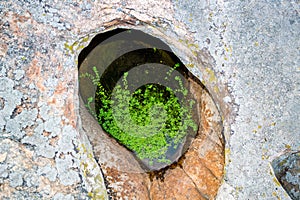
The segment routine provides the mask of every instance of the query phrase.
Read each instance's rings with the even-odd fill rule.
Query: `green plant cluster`
[[[141,159],[148,159],[151,165],[153,161],[167,163],[171,162],[166,157],[166,153],[170,147],[175,149],[185,136],[190,128],[196,131],[197,127],[191,116],[192,108],[195,101],[186,99],[188,92],[184,87],[180,77],[176,75],[175,80],[178,82],[179,88],[176,92],[181,92],[188,103],[182,104],[173,92],[171,88],[156,84],[150,83],[139,88],[132,93],[129,90],[127,80],[128,72],[124,73],[122,80],[122,84],[117,84],[112,92],[108,92],[103,86],[100,80],[99,74],[96,67],[93,67],[94,75],[86,73],[81,75],[80,78],[89,78],[97,88],[94,100],[93,97],[87,99],[86,107],[91,111],[91,103],[95,101],[97,115],[93,113],[104,130],[137,155]],[[166,75],[166,79],[170,78],[171,74],[180,64],[176,64]]]

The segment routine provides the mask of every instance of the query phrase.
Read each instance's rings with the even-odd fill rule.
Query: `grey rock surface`
[[[287,152],[282,155],[279,156],[272,161],[271,166],[272,164],[273,171],[276,177],[279,182],[287,192],[292,199],[296,200],[300,198],[300,152]]]
[[[234,0],[196,1],[192,0],[182,1],[157,0],[141,1],[91,1],[18,1],[9,0],[0,2],[0,199],[70,199],[107,198],[106,190],[101,171],[94,157],[92,147],[82,128],[79,112],[77,61],[79,53],[91,40],[95,34],[118,27],[140,29],[165,41],[207,88],[211,94],[222,115],[226,148],[226,163],[224,180],[216,199],[289,199],[288,193],[274,179],[270,164],[277,155],[286,150],[296,151],[300,149],[300,48],[300,15],[300,5],[298,0],[282,1],[267,0],[257,1]]]

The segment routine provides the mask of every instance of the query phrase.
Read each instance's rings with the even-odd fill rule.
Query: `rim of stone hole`
[[[185,154],[192,154],[196,153],[198,158],[206,165],[208,163],[214,163],[209,160],[201,159],[207,156],[211,157],[214,151],[215,147],[218,147],[219,161],[220,160],[217,172],[218,175],[213,176],[221,178],[223,174],[224,160],[224,141],[222,133],[223,130],[221,117],[215,104],[211,96],[199,80],[194,77],[190,79],[194,83],[189,85],[189,90],[195,90],[196,96],[200,101],[198,107],[198,113],[202,113],[199,119],[200,131],[197,132],[196,138],[191,138],[189,148],[186,148]],[[101,145],[97,144],[95,134],[92,138],[96,140],[90,140],[94,147],[97,146],[98,156],[99,162],[104,165],[100,166],[105,168],[105,164],[114,167],[120,171],[131,171],[127,169],[130,167],[132,172],[142,172],[146,169],[140,167],[141,162],[133,162],[136,157],[131,155],[113,140],[111,137],[99,136],[101,138],[105,137],[109,142],[101,147]],[[100,36],[108,37],[111,31],[107,31],[96,35],[87,47],[80,52],[78,66],[80,67],[85,60],[86,56],[100,43],[94,42],[98,40]],[[109,146],[112,151],[111,153],[116,156],[113,160],[116,158],[120,158],[127,161],[123,162],[124,166],[114,166],[115,165],[102,160],[103,159],[105,160],[107,156],[103,156],[105,153],[104,149]],[[187,156],[181,156],[177,159],[180,166],[184,164]],[[157,39],[167,46],[161,47],[170,50],[169,46],[159,39]],[[165,173],[170,167],[169,165],[162,169]],[[88,100],[84,102],[81,98],[81,103],[87,104]],[[99,125],[98,127],[98,131],[103,132]],[[177,167],[176,164],[171,166],[171,168]],[[201,86],[200,88],[195,87],[195,85]],[[218,156],[213,154],[214,158],[218,157]],[[197,90],[202,90],[197,94]],[[117,153],[116,149],[121,150]],[[185,73],[189,73],[188,69]],[[121,165],[123,163],[116,163]],[[156,50],[152,47],[153,51]],[[87,133],[90,138],[91,136]],[[83,106],[81,106],[82,110]],[[84,127],[84,120],[83,125]]]

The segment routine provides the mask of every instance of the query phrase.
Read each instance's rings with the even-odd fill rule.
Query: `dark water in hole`
[[[97,41],[92,41],[90,46],[83,50],[84,53],[79,56],[79,75],[85,73],[94,74],[92,67],[96,66],[101,78],[100,81],[110,95],[125,72],[130,72],[128,76],[128,85],[132,93],[141,86],[147,83],[162,84],[160,85],[173,87],[174,90],[179,89],[173,76],[169,81],[164,79],[170,68],[179,62],[180,66],[175,72],[183,77],[183,87],[188,88],[189,82],[187,81],[188,71],[180,60],[173,54],[168,46],[158,39],[145,34],[140,31],[130,30],[132,31],[117,31],[113,37],[106,34],[102,39],[99,35]],[[186,136],[178,145],[177,148],[173,148],[173,143],[166,153],[166,158],[172,161],[171,163],[176,162],[183,154],[187,149],[190,144],[191,139],[197,134],[190,127]],[[96,86],[92,84],[90,80],[86,79],[80,79],[80,84],[79,88],[80,94],[84,102],[87,103],[87,99],[92,96],[95,99]],[[152,165],[147,158],[139,161],[142,166],[148,170],[158,170],[167,166],[169,163],[162,163],[154,161]],[[93,112],[97,113],[98,105],[93,102],[91,105]],[[198,124],[199,118],[197,113],[193,113],[193,120]],[[183,98],[181,93],[175,93],[179,100]],[[193,111],[198,110],[194,108]],[[193,95],[187,95],[190,97]]]

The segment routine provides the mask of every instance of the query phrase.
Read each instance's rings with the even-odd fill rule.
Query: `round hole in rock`
[[[151,178],[147,181],[144,175],[130,175],[128,169],[113,169],[105,163],[101,166],[105,175],[116,178],[106,181],[113,185],[120,183],[120,174],[131,178],[129,186],[123,183],[122,187],[124,191],[140,189],[140,195],[130,196],[126,194],[129,199],[137,196],[141,199],[147,199],[143,196],[147,190],[147,197],[153,199],[160,199],[160,195],[167,196],[166,191],[170,192],[169,196],[172,196],[172,189],[176,190],[179,196],[180,190],[193,191],[197,197],[211,198],[215,196],[222,179],[224,162],[224,145],[222,135],[221,118],[215,105],[208,92],[200,82],[191,74],[180,60],[165,43],[156,38],[136,30],[117,29],[97,35],[79,55],[79,75],[80,79],[79,92],[85,106],[110,137],[117,141],[131,152],[145,172],[149,172]],[[107,158],[103,155],[108,148],[102,148],[99,160]],[[190,187],[183,187],[177,180],[185,182]],[[120,194],[120,187],[116,187],[116,192]],[[107,185],[113,192],[112,186]],[[145,187],[143,191],[140,187]],[[186,191],[182,191],[183,196]]]
[[[133,153],[142,165],[144,169],[151,170],[158,170],[175,162],[183,155],[198,130],[199,115],[195,110],[195,106],[196,100],[188,89],[190,83],[188,79],[191,75],[183,64],[171,51],[169,47],[159,40],[140,31],[132,30],[117,29],[109,35],[105,35],[101,38],[94,38],[99,40],[97,46],[90,47],[80,55],[85,55],[85,59],[80,59],[80,93],[87,108],[106,132]]]

